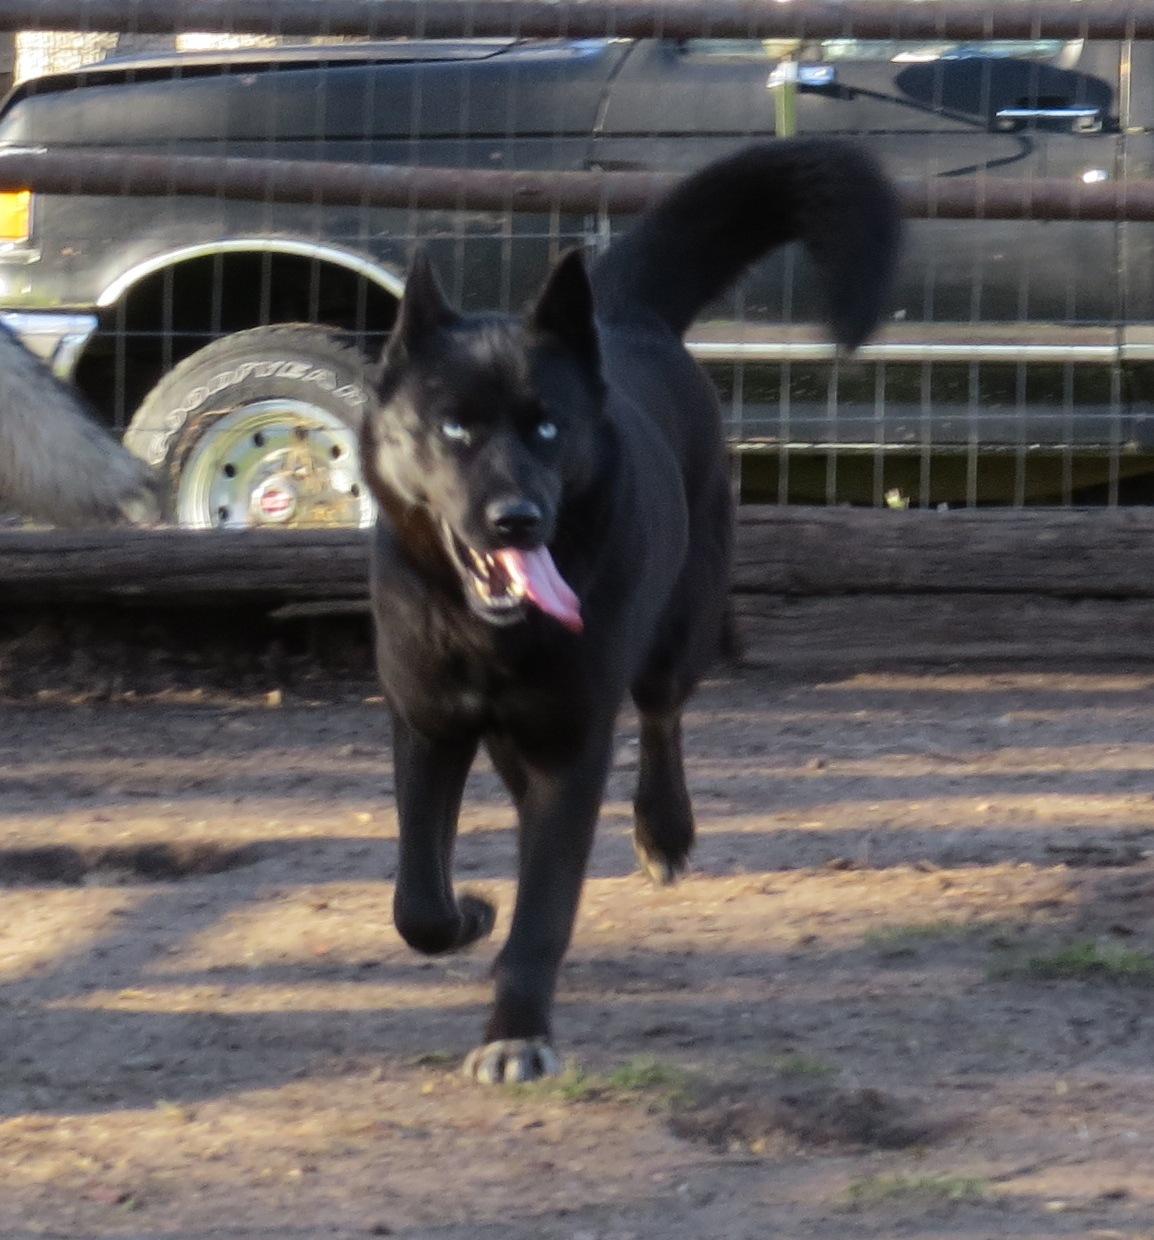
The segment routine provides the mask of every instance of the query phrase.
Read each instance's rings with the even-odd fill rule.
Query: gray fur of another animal
[[[8,330],[0,325],[0,510],[62,526],[129,522],[141,525],[157,521],[159,514],[156,480],[145,464],[121,447],[93,418],[78,394],[61,381]]]

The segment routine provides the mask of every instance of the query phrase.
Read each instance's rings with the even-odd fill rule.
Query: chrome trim
[[[905,363],[930,362],[1002,362],[1108,364],[1120,358],[1121,352],[1117,346],[1075,346],[975,344],[934,344],[910,342],[903,344],[864,345],[851,356],[853,361]],[[699,343],[689,342],[689,350],[698,360],[708,362],[737,361],[757,362],[832,361],[840,354],[837,346],[830,343],[798,344]]]
[[[1121,353],[1115,345],[995,345],[987,342],[970,345],[898,345],[862,345],[852,358],[859,362],[1059,362],[1096,363],[1100,367],[1117,360]],[[689,352],[701,362],[829,362],[838,356],[838,346],[827,343],[808,345],[751,345],[737,341],[729,343],[700,343],[689,341]]]
[[[1100,114],[1100,108],[1084,106],[1070,106],[1068,107],[1040,107],[1036,108],[1020,107],[1002,108],[995,113],[995,119],[1046,119],[1097,118]]]
[[[974,450],[968,443],[947,442],[927,444],[921,441],[899,444],[857,440],[782,440],[766,436],[726,441],[728,450],[740,454],[808,454],[830,453],[838,455],[869,455],[908,456],[919,455],[928,449],[936,456],[966,456]],[[1069,445],[1031,441],[1024,443],[983,443],[980,449],[983,456],[1017,456],[1024,452],[1032,456],[1060,456],[1069,452]],[[1106,442],[1078,443],[1076,450],[1079,455],[1128,456],[1143,455],[1142,449],[1132,443],[1113,444]]]
[[[283,238],[239,238],[188,246],[155,255],[131,267],[116,278],[97,296],[97,305],[102,308],[115,304],[125,292],[141,279],[178,263],[219,254],[248,253],[281,254],[314,259],[343,267],[373,282],[396,298],[400,298],[405,284],[400,277],[361,255],[313,242]]]
[[[95,314],[10,311],[0,313],[0,323],[12,331],[31,352],[49,364],[54,374],[64,380],[70,380],[81,355],[98,326],[98,318]]]
[[[81,357],[95,330],[98,321],[92,315],[92,326],[69,332],[61,340],[52,361],[52,370],[57,377],[67,381],[71,381]]]
[[[1088,327],[1059,324],[939,323],[889,323],[880,330],[873,342],[860,347],[852,356],[852,361],[906,363],[947,362],[1112,364],[1122,361],[1154,361],[1154,327]],[[703,323],[687,345],[695,357],[704,362],[760,362],[769,363],[834,361],[840,350],[816,328],[791,325]]]
[[[42,254],[40,248],[13,243],[0,244],[0,266],[26,266],[40,261]]]
[[[811,64],[799,63],[797,67],[797,85],[814,88],[827,87],[837,84],[837,70],[835,65],[829,64]]]
[[[1120,357],[1123,362],[1154,362],[1154,325],[1135,325],[1121,328]]]

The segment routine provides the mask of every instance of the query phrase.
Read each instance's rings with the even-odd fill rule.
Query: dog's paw
[[[425,955],[441,955],[466,949],[492,931],[496,916],[494,906],[481,895],[463,893],[451,908],[438,908],[432,915],[419,906],[416,910],[400,893],[394,905],[394,920],[399,934],[409,946]]]
[[[490,935],[495,925],[496,915],[495,906],[488,900],[481,896],[466,892],[458,896],[458,905],[461,921],[461,928],[455,949],[462,949]]]
[[[683,877],[689,869],[688,854],[673,855],[650,848],[635,839],[634,849],[640,868],[653,884],[660,887],[673,885]]]
[[[488,1043],[471,1051],[465,1060],[462,1071],[467,1077],[481,1084],[509,1084],[530,1082],[546,1077],[559,1075],[562,1069],[560,1059],[549,1043],[542,1039],[508,1039]]]

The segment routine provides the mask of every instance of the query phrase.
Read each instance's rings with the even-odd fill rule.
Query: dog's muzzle
[[[463,582],[467,600],[472,610],[490,624],[507,626],[524,618],[526,605],[530,604],[556,619],[572,632],[581,632],[583,627],[578,597],[560,574],[547,547],[542,546],[527,550],[509,547],[481,553],[465,543],[442,521],[443,535],[451,558]]]

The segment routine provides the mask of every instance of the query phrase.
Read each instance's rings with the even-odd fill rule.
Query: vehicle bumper
[[[26,311],[0,312],[0,322],[17,336],[27,349],[47,363],[56,376],[66,381],[71,380],[82,352],[97,328],[99,318],[94,314]]]

